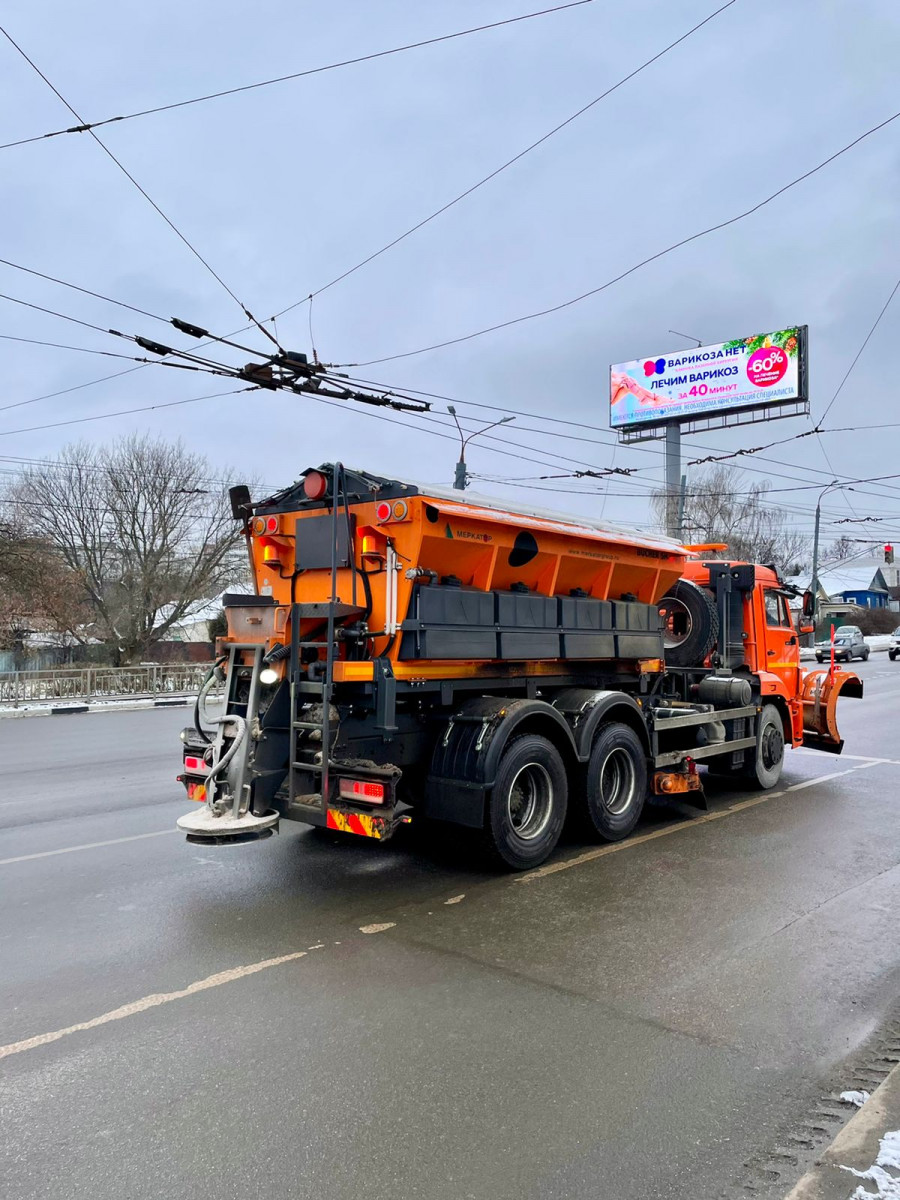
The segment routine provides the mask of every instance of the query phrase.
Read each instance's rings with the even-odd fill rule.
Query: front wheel
[[[745,773],[750,782],[761,789],[767,789],[775,786],[781,775],[784,761],[785,745],[784,728],[779,710],[773,705],[764,705],[759,720],[755,757],[746,769]]]
[[[526,870],[539,865],[551,854],[559,839],[566,816],[568,787],[566,772],[560,753],[550,741],[540,736],[526,734],[510,742],[504,751],[490,796],[483,835],[489,854],[514,870]]]
[[[861,657],[864,662],[868,661],[870,652],[868,648],[862,653]]]
[[[643,745],[632,728],[622,723],[610,723],[602,728],[595,739],[585,775],[584,820],[589,832],[603,840],[612,842],[624,839],[631,833],[640,818],[647,792],[647,763]]]
[[[821,664],[824,660],[823,656],[817,653],[816,657],[816,661]]]
[[[895,661],[897,657],[897,651],[888,651],[890,661]]]

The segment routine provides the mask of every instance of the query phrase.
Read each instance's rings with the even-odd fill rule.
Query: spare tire
[[[659,609],[662,620],[666,664],[679,667],[701,666],[714,647],[719,633],[718,611],[713,597],[710,591],[682,578],[669,589],[659,603]]]

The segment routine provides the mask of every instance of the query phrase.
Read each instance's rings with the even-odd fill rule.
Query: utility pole
[[[678,421],[668,421],[665,426],[666,509],[666,531],[669,536],[675,538],[679,537],[679,521],[678,517],[681,471],[681,429]]]
[[[678,539],[683,541],[684,537],[684,520],[687,478],[686,474],[682,474],[681,479],[679,496],[677,526],[677,535]]]
[[[813,557],[811,587],[814,599],[813,620],[816,624],[818,605],[818,577],[819,543],[821,507],[822,500],[828,491],[841,486],[837,480],[833,480],[830,484],[823,488],[818,498],[815,511],[814,534]]]
[[[467,445],[475,438],[498,426],[514,421],[516,417],[508,416],[493,422],[473,432],[466,436],[460,424],[455,407],[450,405],[447,410],[453,417],[460,435],[460,452],[459,459],[456,465],[455,477],[453,487],[457,490],[465,490],[468,480],[465,453]]]
[[[684,500],[686,477],[681,474],[681,427],[678,421],[668,421],[665,426],[666,511],[666,531],[669,537],[681,539],[683,532]],[[695,341],[698,347],[704,343],[694,335],[688,335],[671,329],[667,331],[688,341]]]

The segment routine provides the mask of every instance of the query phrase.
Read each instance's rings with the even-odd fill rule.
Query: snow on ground
[[[862,1172],[845,1166],[840,1168],[859,1178],[874,1183],[877,1189],[874,1193],[860,1184],[853,1193],[849,1200],[900,1200],[900,1177],[891,1172],[900,1170],[900,1130],[887,1132],[880,1140],[880,1148],[874,1164],[867,1170]]]

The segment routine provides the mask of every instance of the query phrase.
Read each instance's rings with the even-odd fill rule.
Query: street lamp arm
[[[474,431],[465,438],[463,442],[463,452],[470,441],[483,434],[500,425],[508,423],[516,418],[508,416],[493,422],[479,430]]]

